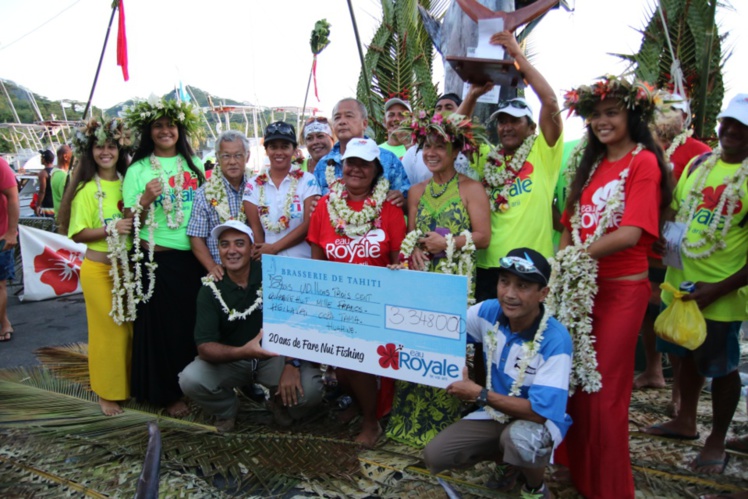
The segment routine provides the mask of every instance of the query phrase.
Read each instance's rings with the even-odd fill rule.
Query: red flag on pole
[[[125,0],[119,0],[118,5],[119,11],[117,45],[117,65],[122,67],[123,76],[125,81],[129,80],[128,64],[127,45],[125,22],[125,14],[123,2]]]

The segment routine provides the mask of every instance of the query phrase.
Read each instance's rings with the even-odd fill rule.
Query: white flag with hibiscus
[[[80,267],[86,251],[86,245],[76,243],[64,236],[54,233],[22,225],[19,225],[20,246],[22,259],[24,292],[20,297],[21,300],[38,301],[81,292],[80,279]]]

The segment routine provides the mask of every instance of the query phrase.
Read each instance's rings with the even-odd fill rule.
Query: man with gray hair
[[[326,178],[326,171],[329,161],[334,162],[334,174],[336,178],[342,178],[342,157],[350,140],[356,138],[368,138],[364,134],[368,124],[368,113],[364,104],[354,98],[345,98],[338,102],[333,109],[333,130],[338,141],[327,155],[321,158],[314,172],[323,194],[329,192],[328,184]],[[396,206],[403,207],[405,203],[405,197],[410,187],[410,183],[402,164],[395,154],[380,147],[380,158],[384,171],[384,176],[390,181],[390,190],[386,198]]]
[[[243,133],[235,130],[227,130],[218,137],[215,148],[219,167],[215,169],[213,175],[196,192],[191,216],[187,229],[192,251],[206,270],[218,280],[222,279],[224,271],[221,265],[217,240],[210,235],[213,228],[230,220],[237,220],[246,224],[246,219],[242,207],[242,198],[246,181],[245,169],[249,158],[249,141]]]

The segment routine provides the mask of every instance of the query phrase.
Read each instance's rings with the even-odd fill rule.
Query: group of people
[[[650,300],[650,261],[666,220],[685,225],[685,237],[679,246],[684,268],[667,268],[663,279],[677,288],[686,279],[697,283],[691,295],[708,319],[708,342],[693,352],[663,344],[662,349],[679,358],[680,403],[676,419],[646,431],[680,438],[694,434],[696,404],[704,375],[713,378],[714,421],[712,432],[693,464],[695,471],[720,474],[726,465],[725,438],[739,398],[739,324],[748,317],[746,303],[748,240],[748,95],[741,94],[720,114],[719,149],[686,161],[674,191],[672,166],[683,139],[667,144],[650,129],[658,112],[657,92],[643,82],[608,77],[568,92],[562,106],[549,82],[525,58],[512,34],[502,31],[491,39],[506,48],[541,103],[538,121],[523,97],[502,102],[494,115],[500,144],[490,148],[482,128],[470,119],[477,100],[491,85],[473,86],[463,101],[452,93],[438,99],[435,110],[414,110],[398,96],[385,103],[388,142],[378,145],[364,134],[368,124],[367,107],[352,97],[337,102],[330,121],[316,116],[305,122],[301,136],[311,157],[298,165],[296,129],[285,121],[265,127],[264,144],[270,164],[257,175],[247,177],[248,141],[239,131],[224,131],[216,141],[217,166],[208,180],[189,142],[200,123],[190,104],[155,99],[136,103],[119,119],[90,122],[76,133],[73,144],[77,162],[57,215],[62,232],[88,247],[81,272],[88,321],[91,386],[107,416],[122,412],[120,402],[131,397],[164,407],[173,418],[187,414],[186,396],[214,418],[220,432],[234,429],[239,404],[234,388],[258,382],[269,390],[268,406],[278,424],[287,425],[311,413],[323,399],[323,374],[318,365],[262,349],[261,255],[265,254],[388,267],[396,271],[426,271],[467,276],[467,332],[477,351],[472,372],[443,391],[341,368],[333,370],[341,388],[352,396],[363,419],[357,442],[372,448],[381,435],[424,448],[424,460],[433,473],[490,459],[511,464],[506,486],[522,475],[527,493],[550,497],[543,475],[552,457],[568,467],[574,484],[584,497],[635,497],[628,448],[628,411],[633,382],[635,344]],[[564,152],[562,107],[587,121],[587,139],[567,164],[568,196],[560,221],[560,246],[553,247],[553,201]],[[479,409],[460,419],[470,403]],[[662,307],[673,299],[663,292]],[[390,413],[386,429],[379,421]]]

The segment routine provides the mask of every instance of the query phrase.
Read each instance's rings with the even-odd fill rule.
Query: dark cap
[[[440,101],[445,99],[453,101],[459,107],[462,103],[462,99],[455,93],[447,93],[438,97],[436,101],[437,103]]]
[[[551,267],[547,260],[543,255],[536,251],[528,248],[519,248],[511,251],[504,257],[499,259],[499,270],[509,272],[527,281],[539,283],[547,287],[551,274]]]
[[[295,146],[297,146],[296,134],[295,129],[292,125],[282,121],[278,121],[268,125],[265,130],[264,137],[263,137],[265,146],[272,140],[283,140],[291,143]]]

